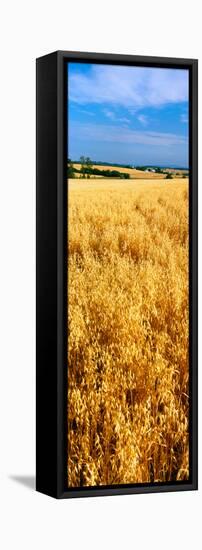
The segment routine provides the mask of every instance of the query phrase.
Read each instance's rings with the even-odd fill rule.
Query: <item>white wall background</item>
[[[202,538],[201,533],[200,492],[95,498],[66,501],[56,501],[33,491],[35,466],[35,58],[57,49],[201,58],[201,29],[200,2],[196,0],[189,2],[153,0],[146,2],[107,0],[79,0],[50,2],[50,0],[19,1],[7,0],[1,7],[0,29],[1,53],[0,77],[1,82],[0,121],[1,144],[0,181],[0,333],[1,337],[0,352],[0,448],[0,461],[1,483],[0,494],[1,518],[0,538],[2,550],[18,548],[22,550],[67,548],[78,549],[115,549],[130,548],[163,550],[201,548]],[[202,228],[201,218],[199,214],[200,237]],[[201,276],[201,253],[199,259]]]

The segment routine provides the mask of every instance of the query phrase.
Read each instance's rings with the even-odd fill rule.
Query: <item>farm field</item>
[[[154,174],[149,174],[140,181],[110,179],[68,180],[68,207],[69,211],[68,242],[68,456],[67,464],[68,476],[68,487],[177,481],[189,479],[189,428],[188,423],[189,407],[188,334],[189,325],[188,293],[188,179],[174,178],[168,181],[160,179]]]
[[[127,168],[115,165],[114,166],[100,165],[92,165],[93,168],[97,168],[101,170],[118,170],[123,173],[128,173],[130,176],[130,178],[145,180],[146,179],[150,180],[151,179],[165,179],[165,175],[160,173],[160,174],[152,172],[147,172],[140,170],[135,169],[137,168]],[[170,168],[166,168],[166,171],[174,175],[175,175],[175,173],[179,174],[179,177],[183,177],[181,176],[187,172],[183,170],[177,170]],[[78,163],[73,165],[74,168],[81,169],[81,164]],[[79,177],[78,173],[75,177]],[[94,176],[90,176],[93,178],[94,180]],[[98,177],[102,177],[104,176],[100,176]]]

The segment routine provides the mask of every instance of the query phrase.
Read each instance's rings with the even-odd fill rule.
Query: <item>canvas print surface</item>
[[[67,188],[68,210],[67,245],[68,252],[67,303],[68,340],[67,345],[67,487],[71,488],[166,482],[181,482],[190,479],[189,459],[189,71],[182,69],[79,63],[67,63],[67,107],[68,115],[67,138]]]

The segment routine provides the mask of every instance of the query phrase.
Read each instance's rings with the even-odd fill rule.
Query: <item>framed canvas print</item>
[[[198,117],[197,94],[197,60],[70,52],[59,51],[37,59],[37,352],[36,381],[36,490],[58,498],[188,490],[197,489],[197,163],[197,123]]]

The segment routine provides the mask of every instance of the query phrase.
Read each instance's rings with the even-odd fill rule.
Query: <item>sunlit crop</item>
[[[116,484],[160,482],[189,479],[189,433],[188,418],[189,414],[188,299],[188,179],[139,181],[69,180],[68,257],[68,456],[67,466],[69,487]]]

